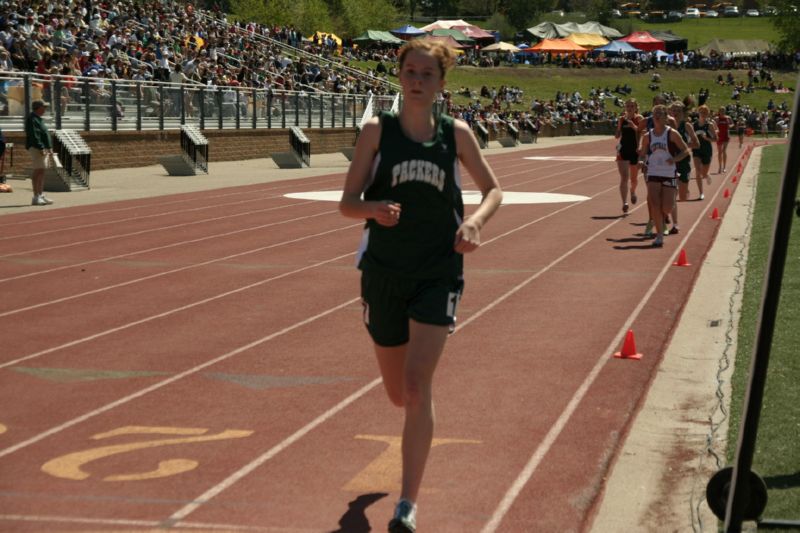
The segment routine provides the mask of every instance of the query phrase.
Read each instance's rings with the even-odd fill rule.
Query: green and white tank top
[[[463,256],[454,251],[455,234],[463,219],[464,208],[461,193],[461,180],[458,168],[453,118],[445,115],[438,116],[434,138],[428,142],[419,143],[406,138],[396,114],[384,113],[380,115],[381,137],[378,151],[373,162],[370,180],[364,192],[364,199],[368,201],[391,201],[401,204],[401,213],[398,224],[392,227],[382,226],[372,219],[367,221],[356,262],[361,270],[373,270],[405,278],[418,279],[432,279],[444,277],[460,277],[463,272]]]

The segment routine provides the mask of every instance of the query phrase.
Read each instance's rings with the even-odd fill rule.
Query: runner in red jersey
[[[734,125],[733,119],[727,115],[724,107],[719,107],[717,115],[715,119],[718,131],[717,142],[718,168],[718,173],[721,174],[726,171],[727,155],[727,147],[730,139],[729,134],[729,128]]]

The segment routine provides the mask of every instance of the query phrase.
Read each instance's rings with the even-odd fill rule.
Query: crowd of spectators
[[[351,42],[342,43],[329,34],[316,34],[309,40],[293,27],[273,27],[251,23],[228,23],[219,8],[203,10],[187,4],[125,0],[106,0],[95,4],[64,0],[46,3],[29,0],[0,0],[0,70],[62,75],[63,87],[60,96],[62,107],[79,98],[80,88],[74,84],[74,76],[91,76],[91,99],[97,103],[108,103],[110,95],[107,80],[163,81],[190,86],[234,87],[364,94],[387,94],[394,91],[386,81],[397,75],[397,48],[353,47]],[[569,125],[574,132],[598,122],[613,120],[631,88],[593,89],[588,96],[560,93],[548,101],[533,100],[527,111],[511,111],[512,105],[524,102],[521,88],[504,86],[473,89],[462,86],[457,92],[470,98],[468,105],[454,105],[447,91],[442,97],[449,111],[473,124],[480,123],[495,131],[507,124],[520,125],[533,118],[538,125]],[[800,55],[762,54],[746,59],[719,56],[707,57],[691,51],[674,55],[668,64],[651,53],[622,57],[564,54],[538,54],[522,56],[526,63],[560,65],[566,67],[616,66],[635,72],[656,71],[659,67],[747,69],[747,83],[719,73],[717,83],[731,87],[732,106],[738,106],[739,95],[759,87],[779,92],[786,90],[772,81],[771,68],[796,68]],[[472,50],[459,56],[458,62],[486,68],[521,60],[517,54],[484,55]],[[365,72],[349,68],[350,61],[375,60],[378,66]],[[159,103],[157,90],[141,89],[145,104]],[[765,112],[775,124],[785,119],[778,106]],[[736,109],[732,115],[744,114],[755,125],[757,111]],[[171,92],[164,105],[178,107],[180,97]],[[195,103],[190,96],[183,105],[191,116]],[[45,83],[45,99],[52,98]],[[655,80],[650,89],[660,90]]]
[[[168,81],[190,85],[244,87],[278,90],[296,90],[367,94],[388,94],[392,88],[381,79],[347,67],[340,55],[331,63],[337,44],[327,36],[312,40],[306,39],[293,27],[270,27],[254,24],[228,24],[223,13],[195,9],[190,5],[154,1],[143,3],[130,0],[106,1],[91,4],[69,0],[42,2],[27,0],[1,0],[0,5],[0,70],[35,72],[41,75],[60,75],[65,77],[67,88],[62,96],[68,101],[71,76],[87,76],[101,80],[92,84],[94,99],[102,101],[108,89],[102,79],[150,81]]]

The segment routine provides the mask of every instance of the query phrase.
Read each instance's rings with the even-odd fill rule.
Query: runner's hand
[[[472,252],[480,246],[480,229],[478,225],[470,220],[466,220],[461,225],[457,231],[454,246],[455,251],[462,254]]]
[[[398,224],[401,212],[401,204],[389,201],[383,201],[381,202],[375,202],[373,215],[371,218],[375,219],[375,221],[384,226],[391,227]]]

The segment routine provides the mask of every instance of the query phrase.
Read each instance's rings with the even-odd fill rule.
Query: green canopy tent
[[[396,37],[387,31],[371,30],[367,30],[361,35],[353,39],[354,42],[362,46],[366,46],[375,44],[380,45],[402,45],[405,41]]]

